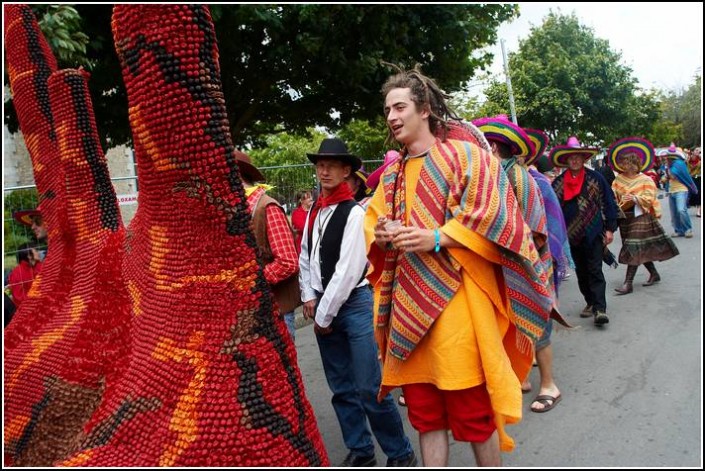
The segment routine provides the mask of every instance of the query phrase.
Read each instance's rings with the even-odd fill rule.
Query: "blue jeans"
[[[670,193],[669,205],[671,216],[671,220],[674,231],[679,235],[683,235],[687,232],[692,231],[692,226],[689,214],[688,215],[687,206],[689,192],[684,192]]]
[[[404,432],[402,420],[391,394],[387,394],[382,403],[378,403],[376,398],[381,382],[381,371],[377,356],[377,348],[373,332],[373,304],[372,293],[367,285],[353,290],[347,301],[343,305],[331,324],[332,332],[327,335],[316,335],[317,340],[328,385],[333,394],[332,403],[338,419],[346,447],[355,455],[364,456],[374,456],[375,450],[367,420],[382,449],[389,459],[399,459],[408,456],[412,451],[412,447]]]
[[[296,312],[293,311],[283,314],[283,317],[288,329],[292,339],[292,341],[295,341],[295,334],[296,330],[295,323],[295,313]]]

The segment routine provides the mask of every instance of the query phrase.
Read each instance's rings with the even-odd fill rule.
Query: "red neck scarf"
[[[325,197],[321,194],[316,201],[311,210],[309,220],[309,233],[311,233],[315,219],[320,209],[345,201],[354,200],[354,196],[350,187],[344,180],[337,186],[329,196]]]
[[[583,167],[575,177],[569,169],[564,178],[563,193],[564,201],[568,201],[580,194],[584,180],[585,174],[585,168]]]

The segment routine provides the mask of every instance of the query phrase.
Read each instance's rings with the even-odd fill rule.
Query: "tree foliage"
[[[28,227],[17,222],[12,216],[16,211],[34,209],[38,207],[38,193],[36,188],[15,190],[4,195],[4,221],[3,234],[4,254],[14,253],[19,245],[34,239],[34,235]]]
[[[652,131],[651,138],[655,145],[668,145],[671,141],[683,147],[695,147],[701,145],[701,100],[702,92],[701,75],[696,75],[686,90],[674,90],[658,93],[658,98],[660,102],[660,116]]]
[[[494,43],[499,25],[517,15],[517,5],[482,4],[466,5],[355,5],[333,4],[269,5],[211,5],[219,47],[222,81],[235,145],[255,144],[261,145],[270,134],[284,131],[305,134],[313,125],[335,130],[354,119],[371,120],[378,116],[382,107],[379,91],[390,70],[380,64],[380,59],[409,67],[417,63],[447,91],[454,91],[478,69],[489,65],[493,55],[472,53]],[[111,5],[75,5],[83,21],[82,30],[90,39],[85,58],[93,64],[90,85],[96,109],[96,117],[102,140],[112,145],[129,142],[126,96],[110,33]],[[10,119],[11,130],[16,129],[16,120]]]
[[[577,135],[583,142],[605,146],[615,138],[630,134],[643,135],[649,131],[658,114],[658,104],[653,94],[639,93],[631,69],[621,63],[621,54],[613,51],[606,40],[595,37],[592,29],[581,25],[575,14],[569,16],[550,12],[539,27],[533,27],[527,39],[520,41],[518,52],[510,54],[509,64],[519,124],[528,127],[544,129],[555,143],[564,142],[569,135]],[[505,84],[495,81],[486,92],[487,101],[482,108],[483,113],[494,114],[499,111],[509,114],[508,96]]]

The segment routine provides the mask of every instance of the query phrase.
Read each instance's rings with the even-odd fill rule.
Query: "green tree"
[[[398,149],[397,143],[385,144],[388,132],[386,123],[380,112],[380,116],[371,122],[363,120],[352,120],[338,132],[336,135],[346,142],[351,153],[360,157],[363,161],[368,160],[383,160],[385,151],[393,148]]]
[[[702,92],[701,75],[697,75],[694,79],[694,81],[688,88],[683,96],[682,103],[682,115],[683,137],[681,144],[686,147],[693,147],[700,146],[702,141],[702,106],[701,102]]]
[[[14,212],[21,210],[33,209],[38,206],[38,194],[36,189],[22,189],[7,193],[4,197],[3,246],[5,256],[15,252],[18,246],[33,239],[33,233],[26,226],[16,222],[12,216]]]
[[[674,142],[683,147],[695,147],[701,144],[701,96],[702,92],[701,75],[696,75],[687,89],[665,91],[659,94],[660,105],[660,118],[654,129],[654,144],[663,145]]]
[[[636,82],[631,69],[621,63],[621,55],[610,48],[608,41],[596,37],[592,29],[581,25],[575,14],[569,16],[551,12],[544,19],[540,26],[532,28],[528,38],[520,41],[518,52],[510,54],[509,65],[519,124],[523,126],[544,129],[555,143],[562,142],[570,135],[577,135],[583,142],[599,145],[608,144],[621,128],[641,135],[651,129],[648,120],[652,115],[653,103],[646,97],[637,96]],[[483,111],[491,115],[499,111],[509,114],[506,84],[496,81],[486,91],[487,101],[483,106]],[[641,105],[647,106],[646,118],[636,109]],[[638,123],[645,128],[640,133]]]
[[[89,37],[83,32],[82,20],[77,10],[70,5],[33,5],[32,9],[37,17],[40,28],[50,45],[61,67],[84,66],[89,68],[94,64],[86,56]]]
[[[376,5],[306,4],[302,5],[215,5],[211,7],[219,43],[221,74],[233,139],[237,146],[252,144],[261,146],[267,136],[275,132],[306,133],[313,125],[335,130],[354,119],[371,120],[378,116],[382,106],[379,91],[390,70],[380,64],[381,60],[412,67],[416,62],[448,92],[456,90],[480,68],[490,64],[493,55],[472,53],[496,42],[498,25],[517,16],[517,5],[482,4],[466,5]],[[90,39],[85,57],[93,64],[90,84],[99,131],[104,144],[116,145],[130,141],[125,92],[110,33],[111,5],[75,5],[83,21],[82,30]],[[16,122],[6,105],[5,112],[12,131],[16,128]]]

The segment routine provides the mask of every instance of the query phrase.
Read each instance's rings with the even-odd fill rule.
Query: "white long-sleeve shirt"
[[[320,209],[313,223],[312,248],[308,247],[309,216],[307,216],[302,239],[299,261],[299,278],[301,293],[301,300],[305,302],[316,299],[316,292],[323,293],[315,314],[315,320],[318,325],[324,328],[329,326],[341,307],[347,300],[354,288],[369,284],[366,279],[360,280],[367,265],[365,237],[363,227],[365,211],[358,205],[354,206],[350,212],[343,235],[339,259],[336,265],[334,273],[324,292],[321,278],[320,263],[320,239],[325,232],[330,219],[338,204]],[[309,261],[309,251],[311,256]]]

